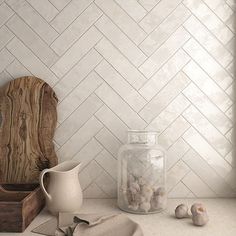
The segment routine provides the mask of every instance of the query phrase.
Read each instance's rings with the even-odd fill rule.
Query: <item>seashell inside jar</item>
[[[138,214],[148,214],[162,211],[166,207],[167,201],[167,196],[165,188],[165,152],[162,147],[157,144],[157,132],[141,131],[128,131],[128,143],[120,148],[118,159],[118,204],[119,208],[125,211]]]

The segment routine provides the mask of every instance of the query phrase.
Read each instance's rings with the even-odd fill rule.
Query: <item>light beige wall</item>
[[[73,159],[83,161],[83,169],[79,175],[86,197],[116,197],[116,166],[117,150],[125,140],[127,129],[143,129],[148,128],[160,130],[160,142],[168,151],[168,188],[170,197],[205,197],[228,196],[236,193],[235,171],[232,154],[232,145],[233,117],[232,113],[233,97],[233,46],[234,40],[233,15],[235,7],[233,0],[105,0],[47,0],[43,1],[31,0],[0,0],[0,84],[4,83],[10,79],[25,75],[32,74],[45,80],[54,88],[59,98],[58,112],[59,116],[55,142],[58,156],[61,161]]]

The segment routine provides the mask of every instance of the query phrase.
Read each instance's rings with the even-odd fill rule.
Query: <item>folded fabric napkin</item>
[[[58,218],[53,218],[37,227],[32,232],[50,236],[96,236],[143,236],[143,233],[139,225],[130,219],[126,216],[122,214],[109,214],[105,215],[91,214],[78,214],[64,213],[60,213]]]

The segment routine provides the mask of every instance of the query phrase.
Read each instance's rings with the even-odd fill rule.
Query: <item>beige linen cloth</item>
[[[107,215],[89,214],[78,214],[60,213],[58,219],[54,218],[42,224],[33,230],[32,232],[41,234],[49,236],[106,236],[143,236],[143,233],[139,225],[130,219],[126,216],[122,214],[111,214]]]

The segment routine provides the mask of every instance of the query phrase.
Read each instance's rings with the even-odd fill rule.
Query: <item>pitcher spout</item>
[[[81,162],[71,161],[67,161],[63,162],[52,168],[50,170],[54,172],[72,172],[77,171],[75,172],[79,171],[81,164]]]

